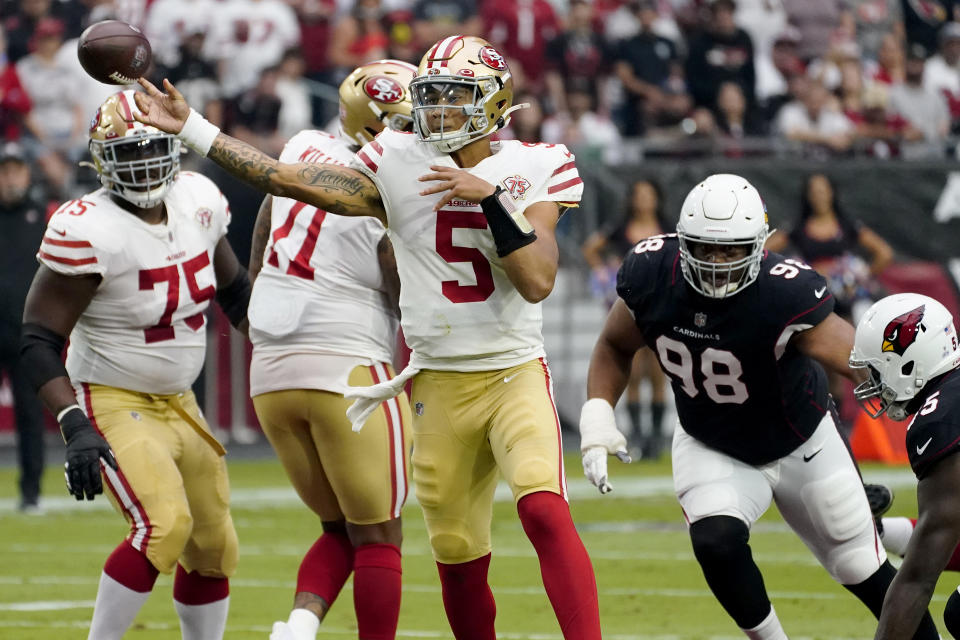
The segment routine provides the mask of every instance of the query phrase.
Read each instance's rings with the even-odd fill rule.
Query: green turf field
[[[567,457],[573,515],[596,568],[605,638],[612,640],[739,639],[743,637],[711,596],[691,553],[680,512],[672,494],[668,461],[614,466],[614,493],[602,497],[584,483],[577,456]],[[80,508],[66,500],[52,463],[45,478],[47,515],[23,516],[10,509],[15,495],[14,469],[0,469],[0,557],[0,638],[14,640],[85,638],[102,562],[125,533],[125,523],[99,499]],[[297,501],[276,461],[234,461],[230,466],[234,497],[233,513],[241,543],[240,567],[233,581],[227,639],[267,639],[273,620],[287,619],[299,558],[317,536],[317,521]],[[773,510],[753,530],[752,547],[780,617],[792,639],[872,638],[875,622],[862,605],[831,579]],[[491,581],[497,600],[500,639],[561,639],[540,582],[537,561],[521,529],[509,497],[496,502]],[[405,510],[404,589],[399,638],[451,638],[442,610],[439,585],[418,506],[409,504]],[[171,578],[163,576],[127,637],[148,640],[172,640],[180,637],[171,599]],[[911,515],[916,510],[909,469],[866,468],[867,478],[888,481],[898,488],[892,514]],[[356,638],[349,583],[321,627],[320,637]],[[958,574],[947,574],[941,581],[931,610],[940,627],[944,600],[960,579]]]

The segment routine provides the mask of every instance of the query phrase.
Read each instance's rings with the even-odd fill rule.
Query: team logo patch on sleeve
[[[515,175],[504,179],[502,183],[514,199],[523,199],[525,194],[531,186],[531,183],[526,179],[519,175]]]
[[[199,208],[196,213],[196,218],[200,225],[205,229],[209,229],[211,225],[212,219],[213,214],[211,210],[207,208]]]
[[[907,348],[914,343],[920,330],[926,330],[922,323],[925,310],[925,304],[917,308],[900,315],[889,322],[884,331],[881,352],[893,352],[902,356]]]

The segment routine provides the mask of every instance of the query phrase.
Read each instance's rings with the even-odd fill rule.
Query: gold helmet
[[[431,47],[421,60],[416,76],[411,83],[414,117],[414,129],[422,140],[432,142],[440,151],[449,153],[490,134],[509,123],[509,114],[521,106],[513,107],[513,79],[505,59],[491,44],[479,37],[455,35],[443,39]]]
[[[97,172],[104,188],[140,208],[148,208],[160,204],[179,173],[180,165],[180,141],[174,136],[137,121],[133,116],[140,111],[134,102],[134,90],[127,90],[111,96],[100,106],[90,124],[89,133],[89,149]]]
[[[339,87],[340,109],[340,121],[343,134],[353,142],[361,146],[372,140],[385,127],[401,131],[412,130],[411,105],[409,83],[416,74],[416,67],[409,63],[397,60],[380,60],[360,66],[348,75]]]

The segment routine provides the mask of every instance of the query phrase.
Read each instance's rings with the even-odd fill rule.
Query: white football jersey
[[[70,336],[66,367],[72,383],[94,383],[153,394],[177,393],[188,389],[199,373],[204,360],[206,337],[204,313],[215,294],[217,284],[213,266],[214,248],[226,232],[230,219],[228,203],[217,187],[203,175],[183,171],[164,199],[168,216],[165,224],[149,224],[117,205],[104,188],[62,205],[50,219],[37,258],[48,268],[68,276],[98,274],[103,278],[92,300],[78,320]]]
[[[384,203],[402,285],[400,300],[402,326],[407,343],[413,351],[410,363],[419,368],[465,371],[504,369],[544,355],[541,306],[524,300],[504,271],[480,204],[454,200],[439,211],[432,210],[443,194],[419,196],[426,185],[417,178],[431,172],[430,165],[457,166],[451,157],[408,133],[385,130],[358,152],[353,166],[374,180]],[[509,191],[520,207],[527,207],[539,201],[556,201],[562,209],[578,206],[583,187],[572,155],[564,146],[503,141],[492,144],[494,153],[467,171]]]
[[[271,214],[271,232],[263,258],[263,267],[255,281],[249,310],[250,336],[254,349],[251,373],[251,395],[283,389],[306,388],[342,392],[353,365],[392,361],[399,324],[385,292],[378,257],[378,245],[387,231],[375,217],[346,217],[328,213],[292,199],[274,197]],[[348,166],[354,157],[347,141],[320,131],[307,130],[296,134],[286,145],[279,159],[284,163],[313,162]],[[315,366],[304,367],[302,355],[314,356]],[[341,357],[316,360],[322,354]]]

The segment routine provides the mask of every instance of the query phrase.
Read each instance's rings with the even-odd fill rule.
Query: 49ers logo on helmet
[[[902,356],[907,348],[915,342],[919,330],[923,328],[922,321],[925,310],[925,304],[917,308],[907,312],[895,318],[888,323],[883,334],[882,352],[893,352]]]
[[[375,76],[364,82],[364,91],[368,96],[377,101],[389,104],[400,102],[403,97],[403,88],[398,82],[391,78],[384,76]]]
[[[489,67],[498,71],[503,71],[507,69],[507,65],[505,60],[499,52],[491,46],[485,46],[480,49],[479,55],[482,62]]]

